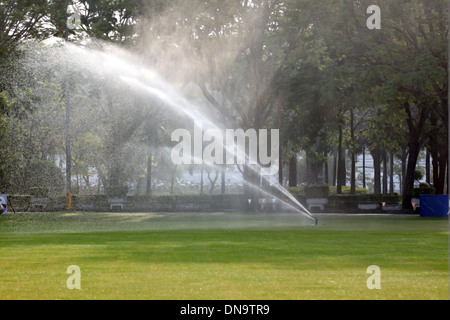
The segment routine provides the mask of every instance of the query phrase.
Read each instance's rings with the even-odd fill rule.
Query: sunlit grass
[[[413,216],[322,216],[318,227],[312,226],[309,220],[293,215],[179,214],[131,215],[127,214],[75,213],[54,213],[50,214],[20,214],[0,217],[0,299],[199,299],[273,299],[277,300],[322,299],[448,299],[448,219],[423,219]],[[67,290],[67,266],[78,265],[82,273],[82,290]],[[382,272],[382,290],[368,290],[366,269],[372,265],[378,265]]]

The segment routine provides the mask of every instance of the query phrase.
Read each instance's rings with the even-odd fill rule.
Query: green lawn
[[[315,226],[306,218],[295,215],[245,215],[225,213],[205,214],[173,214],[135,215],[114,213],[28,214],[0,216],[0,299],[133,299],[170,300],[191,299],[245,300],[374,299],[448,299],[448,219],[424,219],[414,216],[319,216],[320,226]],[[368,290],[366,284],[368,277],[367,268],[374,264],[381,268],[381,290]],[[66,283],[68,278],[67,267],[77,265],[81,270],[81,290],[68,290]]]

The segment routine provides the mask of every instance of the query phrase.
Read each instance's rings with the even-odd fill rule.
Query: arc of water
[[[195,110],[189,102],[183,98],[180,98],[178,93],[173,90],[168,90],[169,94],[157,88],[149,86],[137,79],[129,77],[123,76],[120,78],[134,88],[138,87],[143,89],[155,96],[176,110],[183,112],[187,116],[195,122],[196,120],[201,119],[206,122],[208,126],[219,130],[218,126]],[[291,208],[303,214],[317,223],[318,221],[296,198],[280,185],[274,184],[273,186],[302,210],[299,210],[293,206],[284,202],[283,200],[276,196],[265,191],[264,192],[271,197],[275,198]],[[235,152],[229,148],[231,147],[225,145],[225,148],[231,152]],[[262,191],[261,188],[250,185],[258,191]],[[158,83],[164,83],[163,80],[159,79]],[[178,99],[174,99],[172,95],[176,97],[178,96]],[[251,167],[249,168],[255,172],[255,170]],[[180,105],[185,107],[180,109]]]
[[[269,184],[274,187],[289,199],[284,199],[276,195],[272,194],[256,185],[247,182],[247,185],[253,190],[263,194],[269,198],[272,198],[277,200],[281,203],[283,207],[287,208],[292,209],[297,212],[299,212],[303,214],[317,223],[318,222],[317,218],[312,215],[295,197],[284,188],[277,184]],[[166,152],[170,152],[170,148],[167,148]],[[206,166],[211,167],[211,165],[206,164]],[[284,200],[290,200],[291,202],[287,202]],[[201,159],[193,159],[196,160],[203,160]],[[268,178],[263,177],[264,180]],[[300,211],[300,209],[304,211]]]
[[[85,50],[90,50],[89,53],[100,58],[90,66],[82,65],[87,69],[92,68],[96,69],[103,66],[103,71],[119,76],[119,79],[135,90],[146,92],[153,97],[155,97],[163,102],[173,110],[181,112],[195,123],[197,120],[201,120],[205,126],[214,129],[221,129],[217,125],[196,109],[197,108],[169,84],[155,73],[144,68],[138,67],[128,61],[110,53],[106,53],[102,51],[86,49],[82,50],[76,46],[70,46],[74,52],[82,55],[86,55]],[[286,203],[284,200],[277,196],[266,192],[259,187],[251,186],[261,192],[262,191],[273,198],[275,198],[316,222],[318,221],[297,199],[284,188],[278,184],[272,184],[276,189],[290,200],[294,205]],[[259,174],[255,169],[249,166],[252,171]],[[236,151],[227,149],[232,153]],[[83,64],[85,60],[81,59]]]

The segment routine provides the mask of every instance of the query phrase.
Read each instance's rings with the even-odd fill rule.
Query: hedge
[[[414,188],[412,192],[412,198],[420,198],[420,195],[433,195],[436,193],[436,189],[434,188],[428,187],[430,188]]]
[[[367,195],[369,194],[369,190],[365,188],[356,188],[356,195]],[[351,187],[345,186],[346,187],[342,187],[342,194],[345,195],[350,195],[351,193]],[[335,186],[331,186],[330,189],[330,194],[333,195],[337,195],[337,187]]]
[[[317,186],[309,186],[305,187],[304,191],[306,198],[328,198],[330,194],[329,186],[325,185],[319,185]]]
[[[291,194],[296,195],[305,195],[305,189],[309,187],[306,187],[301,186],[299,187],[288,187],[286,188]],[[365,188],[356,188],[356,195],[365,195],[369,194],[369,190]],[[342,194],[345,195],[350,195],[351,193],[351,187],[347,186],[343,187],[342,188]],[[335,186],[330,186],[329,189],[329,194],[332,195],[337,195],[337,187]]]
[[[124,198],[124,211],[129,212],[179,212],[226,211],[230,210],[243,211],[256,209],[257,202],[253,202],[253,206],[250,208],[246,195],[183,195],[178,196],[172,195],[166,196],[129,196]],[[339,209],[357,209],[359,204],[380,204],[384,202],[387,204],[397,204],[401,203],[401,197],[397,194],[369,194],[365,195],[333,195],[326,197],[329,201],[328,207],[333,207]],[[111,210],[107,195],[96,195],[92,196],[72,196],[73,209],[80,211],[93,211],[106,212]],[[21,212],[33,210],[32,201],[33,197],[28,195],[10,195],[8,199],[16,211]],[[56,198],[50,198],[45,201],[45,208],[34,208],[34,210],[53,211],[65,210],[65,197],[58,197]],[[309,192],[316,196],[320,192],[326,193],[324,186],[317,188],[312,188]],[[295,198],[303,204],[306,202],[306,197],[301,194],[294,194]]]

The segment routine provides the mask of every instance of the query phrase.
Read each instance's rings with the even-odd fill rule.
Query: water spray
[[[94,49],[80,48],[69,43],[66,38],[65,45],[65,51],[66,83],[66,130],[67,150],[70,159],[70,130],[70,115],[68,111],[70,110],[70,95],[68,81],[69,61],[77,67],[90,72],[100,72],[114,77],[130,87],[130,90],[135,91],[141,95],[148,95],[159,100],[175,112],[179,112],[195,122],[201,120],[205,126],[211,129],[218,129],[221,127],[215,122],[210,120],[207,116],[205,112],[189,101],[170,84],[155,73],[144,68],[137,64],[130,63],[130,59],[123,59],[120,56]],[[268,197],[278,200],[281,204],[314,221],[315,225],[318,225],[318,219],[311,214],[300,202],[281,185],[275,183],[271,185],[274,192],[268,192],[259,186],[251,186],[259,191],[266,193]],[[69,51],[75,55],[79,55],[82,59],[67,59]],[[254,168],[249,166],[247,167],[255,173],[260,173],[263,167]],[[234,146],[227,148],[230,153],[235,153]],[[241,150],[236,150],[244,155],[248,161],[247,155]],[[67,180],[67,186],[68,192],[71,181]],[[70,170],[70,161],[65,169]],[[65,33],[67,38],[68,32]]]
[[[206,123],[211,128],[220,129],[217,125],[200,112],[197,111],[195,107],[168,84],[154,73],[151,73],[151,77],[148,77],[148,72],[141,70],[144,74],[144,78],[148,81],[144,82],[134,77],[120,76],[121,80],[128,84],[134,89],[139,88],[145,92],[165,102],[168,106],[177,111],[181,111],[185,115],[196,123],[200,119]],[[282,186],[275,184],[274,187],[294,203],[294,205],[289,204],[288,206],[306,216],[314,221],[315,225],[318,225],[318,219],[313,216],[303,205],[284,188]],[[270,194],[259,186],[251,186],[260,192],[262,191],[271,197],[276,199],[282,203],[286,204],[282,199],[273,194]],[[225,144],[225,150],[232,153],[235,152],[234,145],[232,147]],[[250,166],[246,166],[255,173],[260,173],[255,169]],[[246,160],[249,160],[247,155],[241,150],[236,150],[240,153],[245,154]],[[295,204],[298,208],[294,206]]]

